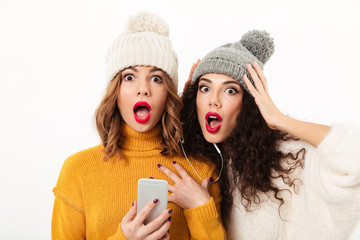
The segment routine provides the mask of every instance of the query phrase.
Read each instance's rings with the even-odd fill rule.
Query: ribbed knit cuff
[[[121,227],[121,222],[118,227],[117,232],[112,236],[107,239],[108,240],[126,240],[126,239],[122,232]]]
[[[197,207],[192,208],[184,210],[184,215],[187,221],[189,226],[196,225],[200,223],[205,223],[211,220],[217,220],[218,216],[218,215],[215,203],[212,197],[211,198],[207,203],[206,203]]]

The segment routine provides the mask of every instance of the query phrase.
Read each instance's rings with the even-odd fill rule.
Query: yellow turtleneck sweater
[[[171,161],[175,161],[182,165],[196,181],[200,182],[194,171],[184,157],[175,157],[171,158],[161,155],[160,125],[147,132],[143,133],[136,132],[125,124],[122,133],[125,137],[121,150],[124,158],[120,160],[116,159],[102,160],[104,146],[100,145],[79,152],[69,157],[63,164],[57,184],[53,190],[55,197],[52,221],[52,239],[85,239],[89,240],[112,239],[125,239],[122,233],[120,225],[122,219],[130,209],[133,201],[137,199],[137,179],[153,177],[157,179],[166,179],[171,185],[175,184],[157,168],[157,164],[162,164],[177,173]],[[212,198],[208,203],[194,208],[184,210],[172,202],[167,207],[173,209],[170,231],[170,239],[179,239],[183,240],[190,239],[224,239],[225,232],[220,217],[220,205],[221,199],[219,186],[216,182],[210,186],[209,191]],[[193,165],[203,179],[210,176],[214,176],[214,164],[201,162],[189,158]]]

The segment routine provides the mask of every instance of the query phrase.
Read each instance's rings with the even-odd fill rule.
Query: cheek
[[[160,102],[162,107],[162,111],[164,111],[166,107],[167,99],[168,95],[167,94],[165,94],[161,96],[163,97],[159,100]]]
[[[198,97],[200,96],[197,96],[196,101],[196,108],[198,113],[200,113],[204,111],[205,107],[204,102],[204,98]]]
[[[202,123],[202,121],[200,121],[203,107],[202,106],[202,102],[198,96],[196,99],[196,106],[197,118],[200,123],[201,125]]]
[[[123,106],[127,104],[129,100],[129,97],[127,95],[127,91],[123,91],[122,89],[124,89],[123,87],[121,90],[120,88],[117,98],[117,103],[120,109],[121,109],[120,106]]]
[[[230,111],[232,114],[231,123],[230,121],[231,128],[231,132],[236,126],[237,122],[237,118],[241,112],[242,106],[242,99],[236,104],[231,105],[233,106],[230,110]]]
[[[152,107],[154,107],[153,111],[158,113],[156,114],[158,114],[162,115],[166,109],[166,104],[168,99],[168,93],[166,89],[164,90],[166,91],[159,91],[156,93],[154,93],[155,98],[153,98]]]
[[[168,96],[168,92],[166,88],[165,88],[159,93],[158,92],[159,96],[159,99],[160,97],[159,102],[162,104],[160,105],[164,105],[165,107]]]

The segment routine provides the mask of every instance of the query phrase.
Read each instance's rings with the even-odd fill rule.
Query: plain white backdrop
[[[280,110],[296,118],[326,124],[342,121],[358,124],[360,120],[359,68],[360,46],[360,1],[317,1],[313,0],[293,1],[243,1],[239,0],[203,1],[101,0],[64,0],[60,1],[44,0],[0,0],[0,221],[0,239],[50,239],[51,216],[54,197],[52,191],[64,160],[71,154],[99,143],[93,116],[105,89],[104,66],[105,53],[115,37],[122,32],[128,16],[142,10],[148,10],[159,14],[170,25],[170,37],[179,58],[179,91],[181,92],[192,63],[201,58],[210,50],[222,44],[239,40],[246,31],[254,29],[267,30],[274,37],[276,51],[265,66],[271,95]],[[360,226],[351,238],[360,240]]]

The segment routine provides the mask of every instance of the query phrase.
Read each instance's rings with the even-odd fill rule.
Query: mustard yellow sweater
[[[171,161],[179,162],[197,182],[201,182],[184,157],[164,157],[161,153],[160,125],[145,133],[138,133],[125,124],[123,131],[125,138],[122,145],[122,152],[124,159],[118,159],[102,160],[104,146],[100,145],[79,152],[69,157],[63,164],[57,184],[53,190],[55,197],[52,221],[52,239],[85,239],[89,240],[112,239],[125,239],[122,233],[120,225],[122,219],[131,207],[133,201],[137,199],[137,179],[153,177],[157,179],[164,179],[173,185],[172,181],[157,168],[157,164],[161,164],[176,172]],[[168,203],[167,207],[173,209],[170,231],[170,239],[201,239],[205,240],[212,239],[225,239],[225,232],[220,217],[220,205],[221,199],[219,186],[216,182],[210,186],[211,201],[198,207],[185,210],[173,203]],[[214,164],[201,162],[189,158],[192,163],[202,178],[214,176]]]

